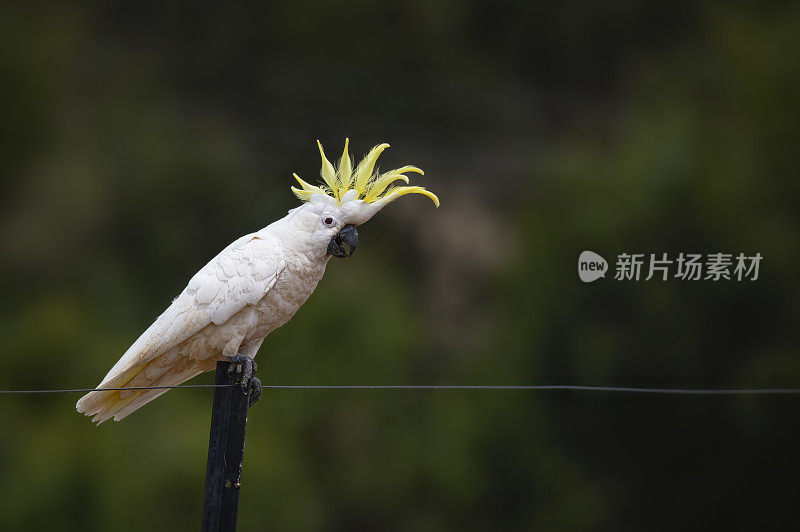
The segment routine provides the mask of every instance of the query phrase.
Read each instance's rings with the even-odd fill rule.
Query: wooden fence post
[[[231,532],[236,530],[239,495],[241,480],[248,406],[248,396],[237,386],[215,388],[213,403],[206,476],[205,480],[202,525],[202,532]],[[219,361],[216,368],[215,385],[232,385],[237,382],[242,369],[241,365],[236,365],[233,375],[227,375],[231,362]]]

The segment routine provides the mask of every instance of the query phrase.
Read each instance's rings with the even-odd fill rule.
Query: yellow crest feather
[[[325,184],[320,186],[311,185],[295,174],[293,175],[302,188],[290,187],[294,194],[302,201],[309,201],[312,195],[320,193],[325,194],[337,200],[341,204],[342,198],[348,191],[355,190],[357,194],[356,198],[371,203],[384,199],[389,202],[403,195],[415,193],[424,195],[432,200],[438,208],[439,200],[435,194],[420,186],[391,186],[398,180],[409,184],[409,178],[403,174],[412,173],[425,174],[421,169],[410,165],[378,174],[374,169],[378,158],[389,145],[385,143],[376,146],[361,160],[354,171],[349,154],[349,139],[346,139],[342,156],[336,169],[326,157],[321,143],[317,141],[322,161],[320,175]]]

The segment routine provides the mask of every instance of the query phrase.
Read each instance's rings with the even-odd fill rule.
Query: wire
[[[291,390],[503,390],[532,391],[563,390],[598,392],[652,394],[691,395],[791,395],[800,394],[800,388],[704,389],[682,388],[661,388],[571,385],[263,385],[262,389]],[[183,388],[223,388],[239,386],[235,384],[188,384],[190,385],[135,387],[22,390],[0,390],[0,394],[34,394],[137,390],[165,390]]]
[[[237,386],[233,384],[218,385],[216,384],[195,384],[191,385],[165,386],[135,387],[105,388],[86,388],[64,389],[25,390],[0,390],[0,394],[36,394],[59,393],[72,393],[83,392],[106,391],[139,390],[152,390],[186,388],[223,388]]]
[[[733,389],[697,389],[625,387],[603,386],[563,385],[262,385],[263,389],[361,389],[378,390],[382,389],[399,390],[510,390],[533,391],[560,390],[631,393],[668,394],[699,395],[719,395],[800,394],[800,388]]]

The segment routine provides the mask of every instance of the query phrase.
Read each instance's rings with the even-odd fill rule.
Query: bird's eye
[[[331,217],[325,217],[323,221],[324,225],[329,226],[329,227],[334,225],[334,219]]]

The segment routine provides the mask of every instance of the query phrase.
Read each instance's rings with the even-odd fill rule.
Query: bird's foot
[[[228,370],[229,375],[241,372],[238,383],[243,394],[248,395],[248,405],[251,406],[259,399],[262,393],[262,388],[261,381],[255,376],[258,370],[256,362],[251,358],[240,354],[227,358],[232,363]]]
[[[256,403],[260,398],[262,394],[262,385],[260,379],[254,376],[250,379],[250,388],[248,400],[248,405],[249,407]]]

